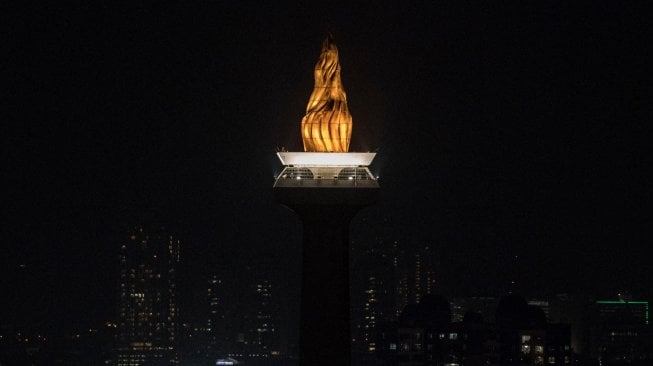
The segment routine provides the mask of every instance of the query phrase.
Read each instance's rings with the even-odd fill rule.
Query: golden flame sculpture
[[[348,110],[346,99],[346,94],[343,88],[340,73],[340,67],[337,48],[330,36],[323,42],[321,54],[314,70],[314,88],[308,103],[305,116],[303,117],[301,125],[304,150],[308,152],[348,152],[351,137],[352,125],[352,117]]]

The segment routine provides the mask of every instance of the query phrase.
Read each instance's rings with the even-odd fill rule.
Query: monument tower
[[[299,355],[301,366],[338,365],[349,365],[351,344],[350,327],[349,278],[349,232],[351,220],[359,210],[376,202],[379,189],[378,182],[368,169],[376,153],[360,152],[349,152],[349,148],[353,126],[340,76],[338,49],[329,36],[323,43],[322,50],[314,71],[315,83],[301,126],[304,152],[277,152],[284,169],[276,178],[273,189],[278,202],[294,211],[301,219],[303,228]]]

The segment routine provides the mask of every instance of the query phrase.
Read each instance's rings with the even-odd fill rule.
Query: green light
[[[649,322],[649,305],[648,301],[633,301],[613,300],[599,300],[601,301],[596,301],[597,304],[626,304],[645,305],[645,322],[648,326]]]

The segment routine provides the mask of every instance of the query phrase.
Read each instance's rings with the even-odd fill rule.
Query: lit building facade
[[[435,292],[436,284],[436,270],[437,265],[434,261],[435,256],[431,247],[427,245],[418,248],[415,252],[409,255],[405,254],[405,251],[397,251],[396,258],[397,265],[396,296],[396,311],[397,317],[405,307],[410,304],[418,304],[423,296],[431,294]]]
[[[452,316],[452,321],[457,322],[462,322],[466,313],[471,312],[478,313],[486,321],[494,321],[495,314],[499,299],[495,297],[474,296],[472,297],[456,297],[451,299],[450,301]]]
[[[378,279],[374,276],[369,276],[367,280],[367,288],[365,291],[365,301],[363,309],[363,320],[361,341],[362,341],[366,351],[372,353],[376,351],[376,331],[377,323],[380,319],[378,306],[379,304],[379,284]]]
[[[589,325],[586,338],[587,343],[586,350],[591,359],[595,359],[604,364],[629,364],[653,359],[653,330],[649,323],[649,302],[644,300],[634,300],[626,298],[620,298],[613,300],[598,300],[591,305],[589,313]]]
[[[161,227],[149,228],[135,227],[123,243],[120,250],[119,263],[118,328],[116,343],[116,365],[121,366],[158,365],[177,364],[176,346],[178,323],[178,314],[176,280],[178,266],[180,261],[180,240]]]
[[[255,357],[266,358],[279,355],[279,346],[277,322],[277,317],[278,310],[273,299],[273,287],[270,281],[264,279],[259,281],[255,284],[254,293],[254,305],[252,322],[250,331],[251,347],[251,357]]]
[[[351,292],[352,296],[352,357],[354,362],[363,362],[376,352],[376,339],[380,324],[396,320],[395,309],[395,257],[391,243],[386,243],[379,237],[370,241],[366,237],[363,241],[352,241],[352,268],[351,272],[352,278]],[[365,223],[365,217],[361,220]]]
[[[229,347],[231,338],[229,332],[227,331],[228,327],[227,321],[228,311],[226,302],[225,279],[221,276],[215,274],[210,276],[208,282],[207,291],[208,313],[206,328],[207,336],[207,357],[216,359],[225,356]]]
[[[206,358],[214,360],[227,357],[231,357],[237,360],[256,360],[286,356],[281,348],[280,313],[277,291],[272,279],[272,269],[268,267],[264,270],[260,267],[266,264],[260,263],[257,266],[238,268],[238,272],[233,268],[228,270],[224,269],[218,274],[209,275],[207,290],[208,315],[206,329],[208,337]]]
[[[431,294],[423,296],[419,304],[411,304],[404,309],[397,324],[383,327],[377,336],[377,354],[382,364],[406,366],[431,365],[568,365],[574,364],[569,324],[558,323],[548,324],[542,309],[528,304],[522,297],[510,295],[502,298],[496,308],[496,312],[492,317],[496,322],[486,321],[481,313],[473,311],[467,311],[461,320],[452,322],[451,304],[441,296]],[[471,298],[465,302],[458,300],[459,306],[471,308],[488,303],[487,299]]]

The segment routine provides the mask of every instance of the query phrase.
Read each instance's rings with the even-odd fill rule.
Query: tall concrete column
[[[376,201],[377,187],[361,189],[351,188],[277,188],[276,192],[279,202],[294,211],[302,221],[303,232],[299,351],[300,366],[349,365],[351,356],[349,277],[349,234],[351,221],[358,211]]]

